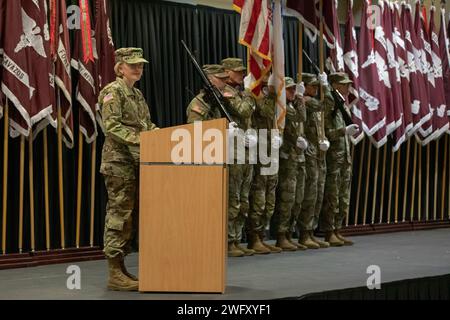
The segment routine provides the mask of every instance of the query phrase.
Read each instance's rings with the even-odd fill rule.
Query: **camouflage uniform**
[[[325,98],[328,100],[327,107],[325,111],[325,125],[326,135],[331,144],[326,156],[327,166],[327,172],[325,188],[325,193],[321,218],[321,229],[326,232],[341,229],[343,220],[348,213],[349,208],[352,167],[349,137],[346,134],[346,125],[342,113],[336,106],[332,96],[330,94]],[[344,84],[352,82],[343,74],[331,74],[330,81],[336,79]]]
[[[123,79],[119,78],[109,84],[99,93],[99,103],[105,130],[105,140],[102,152],[102,161],[100,171],[104,176],[106,188],[108,193],[108,201],[106,211],[104,239],[104,254],[109,258],[124,256],[129,253],[133,230],[133,211],[137,208],[138,188],[137,184],[139,159],[140,132],[156,129],[156,125],[152,123],[148,107],[142,94],[138,89],[128,87]]]

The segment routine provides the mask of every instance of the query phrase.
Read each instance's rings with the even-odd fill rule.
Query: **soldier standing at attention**
[[[133,235],[133,219],[137,219],[133,215],[137,213],[137,198],[138,188],[137,184],[140,152],[140,132],[158,129],[155,124],[151,121],[149,109],[143,95],[134,85],[142,78],[144,64],[149,62],[143,58],[143,50],[139,48],[122,48],[115,51],[115,60],[116,64],[114,69],[117,76],[117,80],[107,85],[99,94],[99,103],[105,130],[105,140],[102,152],[102,160],[100,172],[103,174],[108,195],[108,201],[106,211],[104,237],[104,251],[108,261],[109,269],[108,290],[134,291],[138,289],[138,279],[127,272],[124,263],[124,257],[130,252]]]
[[[256,107],[256,103],[249,90],[243,90],[245,68],[242,59],[236,58],[227,58],[222,61],[222,65],[229,76],[224,92],[229,102],[230,109],[230,113],[240,130],[237,132],[233,150],[229,150],[234,153],[233,163],[229,165],[229,192],[228,215],[228,256],[232,257],[249,256],[255,254],[254,250],[249,249],[240,245],[242,238],[243,227],[248,216],[249,206],[249,195],[253,174],[253,165],[249,163],[249,152],[248,148],[255,147],[257,140],[256,135],[246,134],[246,131],[251,128],[251,117]],[[245,143],[245,151],[242,153],[238,146]]]
[[[293,207],[295,202],[297,186],[303,193],[304,185],[304,179],[305,161],[304,150],[307,148],[308,144],[304,137],[301,129],[302,123],[306,121],[306,110],[303,101],[303,93],[301,88],[297,89],[297,85],[292,78],[286,76],[285,80],[287,105],[286,103],[286,121],[283,136],[283,144],[280,150],[280,159],[279,182],[277,188],[277,196],[274,217],[274,221],[277,237],[276,246],[286,251],[295,251],[298,249],[306,250],[304,246],[291,242],[291,226]]]
[[[336,104],[339,103],[333,95],[327,95],[326,98],[329,102],[325,111],[325,132],[331,144],[326,156],[327,167],[327,171],[323,205],[321,217],[321,228],[326,234],[325,240],[329,242],[331,246],[353,245],[353,242],[343,237],[339,232],[342,227],[343,219],[347,216],[349,209],[352,167],[349,136],[353,135],[359,131],[359,126],[355,124],[346,125],[343,114]],[[343,98],[347,97],[349,91],[349,87],[352,82],[346,73],[334,73],[329,76],[330,82],[334,89],[340,93]],[[343,101],[342,106],[350,118],[351,116]]]
[[[319,84],[322,84],[326,96],[329,92],[326,74],[322,74],[319,81],[315,75],[303,72],[302,76],[305,86],[305,94],[304,99],[307,112],[307,120],[305,124],[305,132],[306,138],[309,143],[305,153],[306,163],[306,175],[304,197],[301,206],[301,210],[298,216],[297,225],[299,233],[299,243],[310,249],[326,248],[329,247],[329,243],[316,239],[312,233],[317,226],[322,204],[326,174],[326,170],[325,153],[328,149],[330,145],[323,132],[322,126],[321,113],[326,107],[327,99],[322,103],[316,98]]]

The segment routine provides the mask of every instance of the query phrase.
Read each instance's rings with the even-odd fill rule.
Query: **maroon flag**
[[[405,33],[405,47],[409,71],[410,96],[411,100],[411,111],[413,119],[413,127],[410,132],[410,134],[414,134],[421,128],[422,124],[426,122],[431,118],[431,114],[429,108],[427,83],[422,72],[422,55],[419,46],[420,44],[415,30],[413,26],[412,10],[410,5],[404,3],[402,6],[402,14],[401,18],[403,25],[403,29]]]
[[[70,47],[69,36],[67,25],[67,21],[66,0],[50,0],[50,32],[52,60],[54,62],[56,102],[61,107],[61,114],[63,137],[64,142],[68,148],[73,148],[73,128],[72,105],[72,91]],[[57,109],[53,116],[55,120],[57,116]]]
[[[97,40],[97,51],[100,62],[98,67],[99,81],[99,90],[103,89],[107,84],[114,81],[116,77],[114,72],[115,58],[115,50],[110,26],[109,15],[109,8],[107,0],[96,0],[96,19],[95,36]]]
[[[405,32],[402,25],[400,13],[400,8],[399,4],[395,3],[392,9],[393,23],[393,38],[400,76],[402,97],[401,96],[404,126],[405,133],[407,137],[411,136],[413,127],[414,126],[411,108],[410,77],[410,69],[408,63],[408,58],[406,48]]]
[[[5,6],[6,0],[0,0],[0,82],[1,84],[2,76],[2,71],[3,51],[3,46],[4,28],[5,10]],[[1,88],[0,90],[0,119],[2,118],[3,114],[4,97]]]
[[[434,81],[430,87],[431,92],[430,99],[434,116],[433,117],[433,138],[437,139],[450,128],[447,113],[447,107],[444,89],[444,83],[442,62],[440,49],[439,46],[439,38],[435,26],[435,16],[436,8],[431,5],[430,12],[430,23],[429,27],[430,47],[432,62],[432,68],[434,75],[433,79]]]
[[[352,119],[354,123],[359,125],[360,129],[360,132],[351,137],[352,142],[356,144],[363,139],[364,133],[362,123],[362,115],[358,105],[359,95],[358,91],[359,89],[359,81],[357,43],[355,27],[353,15],[353,0],[348,0],[348,6],[346,28],[345,34],[344,53],[343,57],[344,63],[345,71],[353,82],[352,86],[350,88],[348,103],[349,107],[352,112]]]
[[[316,41],[319,31],[319,21],[317,13],[317,8],[320,0],[287,0],[286,5],[286,12],[287,12],[296,17],[297,17],[304,26],[304,30],[312,42]]]
[[[450,116],[450,41],[447,34],[446,25],[445,8],[446,7],[442,6],[441,11],[441,22],[439,36],[439,40],[440,54],[442,62],[442,70],[444,81],[444,88],[446,97],[447,111],[447,115]]]
[[[381,90],[380,81],[378,74],[377,65],[373,44],[374,40],[373,30],[368,25],[368,19],[369,15],[368,10],[370,10],[368,0],[364,0],[361,19],[361,31],[358,51],[359,65],[359,97],[358,106],[361,111],[362,125],[365,132],[371,139],[378,148],[380,146],[387,142],[386,125],[386,112],[384,98]]]
[[[49,37],[48,26],[46,22],[47,16],[45,0],[37,0],[33,1],[6,1],[4,26],[8,26],[8,35],[4,40],[3,70],[2,81],[2,91],[14,107],[11,111],[11,135],[16,136],[20,134],[28,136],[32,125],[52,114],[53,91],[51,85],[53,76],[51,70],[50,62]]]
[[[84,39],[81,30],[76,30],[75,33],[74,49],[71,63],[72,67],[78,71],[78,80],[77,85],[76,98],[80,106],[81,106],[79,116],[80,126],[80,130],[85,137],[86,142],[90,143],[95,140],[97,135],[96,114],[98,108],[97,104],[98,90],[98,77],[96,61],[97,61],[98,57],[95,44],[95,38],[91,39],[93,55],[94,61],[85,58],[86,48],[83,44]],[[87,22],[91,19],[86,17],[86,14],[90,14],[89,10],[84,12],[82,24]],[[87,34],[95,34],[92,31]]]
[[[339,72],[344,71],[343,51],[341,38],[340,33],[340,28],[338,20],[337,7],[338,3],[337,0],[330,0],[324,2],[323,13],[324,18],[325,34],[325,38],[330,48],[330,56],[327,60],[327,68],[332,72],[340,71]]]

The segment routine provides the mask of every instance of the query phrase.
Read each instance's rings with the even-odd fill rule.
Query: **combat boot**
[[[330,244],[328,242],[319,240],[314,237],[313,232],[314,231],[309,231],[310,237],[313,242],[317,243],[320,247],[321,248],[326,248],[330,247]]]
[[[275,246],[280,248],[284,251],[295,251],[297,250],[297,246],[292,244],[286,237],[286,234],[283,232],[278,234],[277,241]]]
[[[308,248],[309,249],[319,249],[320,247],[320,245],[312,240],[308,231],[301,231],[300,234],[299,240],[299,244]]]
[[[243,252],[244,252],[244,256],[251,256],[255,254],[255,251],[251,249],[245,248],[245,247],[240,245],[239,241],[235,241],[234,243],[236,247],[237,248]]]
[[[305,250],[309,249],[307,247],[303,245],[298,242],[293,241],[291,237],[291,233],[290,232],[286,232],[286,238],[291,244],[296,246],[297,248],[297,250]]]
[[[259,237],[257,233],[254,233],[250,235],[250,240],[247,248],[255,251],[255,254],[268,254],[272,252],[265,246],[264,246]]]
[[[240,257],[244,256],[244,252],[239,249],[235,246],[234,242],[228,242],[228,257]]]
[[[354,244],[354,242],[350,240],[347,239],[340,234],[339,230],[335,230],[335,234],[338,239],[342,241],[344,246],[350,246]]]
[[[123,256],[120,261],[120,265],[122,273],[126,275],[129,278],[134,281],[138,281],[138,279],[137,277],[133,275],[128,272],[125,266],[124,260]]]
[[[328,231],[326,232],[325,241],[327,241],[330,245],[330,246],[334,247],[343,246],[344,244],[344,242],[339,239],[336,234],[332,231]]]
[[[122,272],[121,267],[121,257],[117,257],[113,258],[108,258],[109,273],[108,290],[125,291],[137,291],[139,286],[138,285],[138,281],[134,281],[129,278]]]
[[[269,249],[271,253],[281,253],[282,251],[282,249],[276,246],[271,245],[265,242],[264,241],[264,234],[262,231],[259,236],[260,236],[261,241],[264,246]]]

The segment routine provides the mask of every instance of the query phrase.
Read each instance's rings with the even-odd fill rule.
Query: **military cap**
[[[296,86],[296,84],[292,78],[290,77],[285,77],[285,87],[288,88],[295,86]]]
[[[353,83],[353,81],[349,79],[349,75],[343,72],[339,72],[337,73],[333,73],[329,75],[329,81],[332,85],[332,83],[347,84]]]
[[[310,85],[314,86],[315,85],[319,85],[319,81],[316,75],[309,73],[302,73],[302,81],[303,81],[305,85]]]
[[[246,71],[246,67],[243,64],[243,63],[242,59],[238,58],[225,58],[227,59],[223,59],[221,63],[224,69],[233,71],[238,72]]]
[[[215,77],[222,78],[227,78],[229,77],[227,73],[226,73],[224,69],[221,65],[213,64],[207,64],[209,65],[204,65],[202,68],[204,72],[208,75],[214,75]]]
[[[143,50],[140,48],[135,48],[129,47],[131,48],[121,48],[116,50],[115,53],[115,60],[116,64],[119,63],[135,64],[140,63],[148,63],[148,61],[147,60],[143,58]]]

